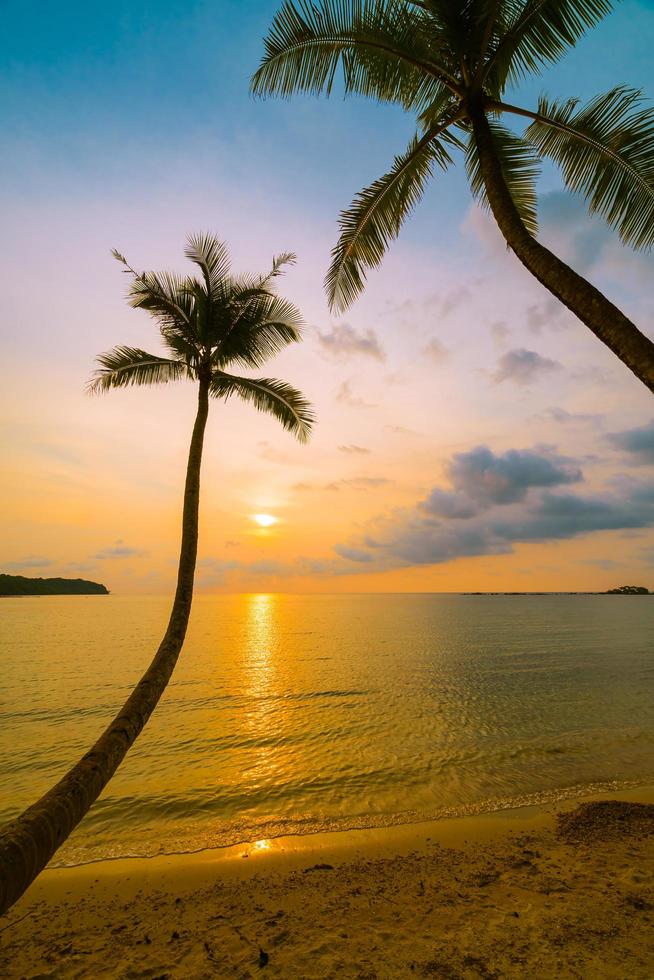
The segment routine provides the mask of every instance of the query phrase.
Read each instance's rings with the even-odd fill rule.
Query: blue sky
[[[558,539],[522,546],[478,528],[484,558],[470,558],[428,571],[382,564],[373,577],[337,557],[362,552],[368,528],[384,526],[387,540],[396,541],[435,492],[449,494],[452,461],[484,445],[496,461],[516,450],[571,460],[584,471],[584,488],[616,512],[639,491],[647,466],[626,456],[609,434],[639,430],[654,418],[648,393],[581,327],[556,307],[507,254],[488,218],[473,207],[461,166],[436,180],[363,296],[343,318],[330,317],[321,288],[340,210],[362,186],[381,174],[414,132],[414,121],[399,110],[354,99],[257,101],[247,91],[276,2],[26,3],[0,3],[4,28],[0,42],[0,111],[3,121],[0,178],[3,355],[8,369],[5,391],[6,446],[14,461],[6,487],[7,562],[43,560],[52,572],[78,568],[99,575],[97,555],[114,555],[109,584],[132,591],[167,589],[174,570],[179,484],[192,405],[193,391],[123,392],[90,402],[83,389],[97,353],[118,342],[157,346],[149,321],[125,308],[123,283],[108,250],[116,245],[138,266],[179,267],[185,233],[209,227],[230,241],[237,268],[264,269],[272,253],[293,247],[301,260],[283,285],[308,318],[306,343],[275,361],[273,371],[303,386],[317,405],[320,423],[309,449],[294,447],[267,421],[228,405],[209,440],[203,562],[206,588],[303,588],[308,568],[322,568],[318,588],[432,588],[557,582],[574,561],[569,581],[597,586],[647,574],[654,545],[648,526],[612,530],[611,520],[565,546]],[[511,100],[533,106],[540,92],[585,98],[625,81],[654,95],[654,4],[628,0],[555,69],[525,83]],[[652,258],[623,249],[612,234],[566,195],[554,171],[546,167],[541,183],[542,237],[624,306],[644,330],[653,329]],[[253,539],[244,528],[248,512],[277,507],[286,536]]]
[[[119,188],[134,181],[133,167],[138,166],[142,180],[172,157],[195,157],[197,167],[262,183],[272,194],[292,194],[308,206],[332,214],[362,185],[383,170],[413,130],[413,122],[397,109],[337,98],[325,105],[307,97],[287,103],[254,101],[248,94],[249,78],[262,53],[262,37],[277,7],[276,2],[186,2],[117,0],[113,3],[29,3],[10,0],[2,5],[5,28],[0,43],[0,105],[3,121],[2,183],[18,194],[48,194],[71,182],[96,187],[111,183]],[[654,81],[651,57],[654,4],[629,0],[584,40],[570,56],[539,79],[529,80],[520,89],[524,105],[534,104],[539,92],[586,97],[622,81],[650,90]],[[464,189],[464,178],[459,174],[443,180],[444,191],[439,197],[439,232],[447,235],[466,202],[448,191]],[[408,233],[435,234],[420,215]]]

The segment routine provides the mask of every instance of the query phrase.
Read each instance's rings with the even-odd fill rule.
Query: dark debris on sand
[[[583,843],[604,840],[616,840],[627,836],[641,838],[654,835],[654,804],[635,803],[615,800],[580,803],[574,810],[557,814],[557,833],[560,838],[569,843]]]

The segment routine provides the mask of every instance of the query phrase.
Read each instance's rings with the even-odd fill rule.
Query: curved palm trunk
[[[584,323],[605,345],[609,347],[650,390],[654,393],[654,343],[647,337],[612,303],[598,290],[529,234],[523,224],[507,187],[493,143],[491,131],[483,111],[472,111],[471,117],[479,155],[480,167],[492,213],[507,243],[525,267],[554,295]]]
[[[151,715],[169,681],[185,637],[191,608],[197,549],[200,475],[203,440],[208,413],[208,380],[200,380],[198,407],[190,446],[184,496],[181,548],[176,592],[167,629],[153,661],[117,715],[96,743],[54,787],[0,833],[0,914],[6,911],[22,894],[85,815],[112,776]]]

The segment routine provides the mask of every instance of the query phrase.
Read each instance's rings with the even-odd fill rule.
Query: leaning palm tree
[[[536,180],[542,158],[550,158],[560,167],[568,189],[585,197],[590,211],[602,215],[627,244],[644,249],[654,244],[654,110],[643,106],[640,92],[621,85],[581,106],[576,99],[558,101],[542,96],[536,111],[509,103],[505,97],[506,89],[557,60],[613,8],[609,0],[299,0],[285,0],[265,41],[265,54],[252,82],[255,94],[331,93],[340,64],[346,91],[395,104],[416,115],[419,129],[406,151],[396,157],[390,171],[359,193],[340,219],[341,233],[325,283],[332,307],[343,311],[364,287],[365,269],[378,266],[389,243],[420,199],[435,167],[446,169],[452,162],[452,150],[463,150],[473,195],[491,210],[505,240],[525,267],[605,344],[654,392],[654,344],[605,296],[537,240]],[[497,121],[504,116],[530,120],[521,136]]]
[[[183,506],[182,533],[177,586],[168,626],[153,661],[120,711],[92,748],[48,793],[0,833],[0,915],[16,901],[91,807],[116,770],[153,711],[169,681],[185,637],[191,609],[197,548],[201,457],[210,396],[225,399],[237,396],[272,415],[301,441],[307,440],[313,421],[312,409],[300,391],[279,380],[238,376],[224,371],[231,363],[255,369],[287,345],[300,340],[301,317],[297,308],[274,292],[274,280],[295,257],[289,253],[274,259],[271,271],[263,277],[232,277],[226,246],[211,235],[189,237],[185,255],[201,269],[200,277],[179,277],[170,273],[136,272],[117,251],[113,253],[131,277],[128,299],[132,306],[146,310],[158,324],[168,357],[122,345],[98,357],[99,368],[89,386],[91,393],[135,385],[152,385],[188,379],[198,384],[198,406],[189,451]]]

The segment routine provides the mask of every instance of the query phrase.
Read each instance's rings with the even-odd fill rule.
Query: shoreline
[[[653,786],[507,810],[368,830],[331,831],[151,858],[118,858],[45,871],[5,918],[0,935],[0,970],[5,976],[152,977],[257,976],[263,967],[270,976],[383,978],[410,976],[477,977],[525,976],[625,976],[644,977],[654,975],[651,935],[654,928],[654,835],[631,834],[627,824],[606,825],[607,836],[576,844],[561,842],[556,835],[557,816],[603,805],[597,801],[624,801],[624,807],[654,803]],[[260,967],[259,947],[269,957]]]
[[[517,803],[465,813],[424,817],[374,825],[281,834],[265,839],[269,847],[259,849],[263,857],[310,853],[326,850],[349,853],[353,850],[395,853],[394,847],[429,838],[451,846],[468,839],[492,839],[512,830],[543,827],[554,814],[567,811],[582,803],[604,800],[622,800],[654,804],[654,783],[631,783],[625,780],[626,786],[616,789],[594,789],[590,792],[563,789],[564,796],[544,801]],[[201,846],[195,849],[152,854],[99,857],[68,864],[52,864],[41,874],[73,873],[87,869],[110,867],[121,863],[121,872],[127,871],[132,864],[155,862],[153,866],[208,864],[229,864],[255,848],[256,838],[246,838],[229,844]]]
[[[654,803],[654,781],[650,775],[641,779],[609,780],[560,788],[549,793],[541,791],[514,797],[497,798],[460,806],[457,813],[454,807],[443,807],[440,811],[429,813],[406,811],[394,814],[376,814],[368,818],[336,818],[329,822],[333,825],[325,828],[317,819],[311,827],[294,830],[282,830],[278,825],[267,835],[261,827],[258,836],[255,827],[250,835],[245,831],[243,837],[232,833],[228,840],[182,846],[177,850],[162,850],[149,853],[131,853],[125,850],[108,855],[82,854],[67,856],[53,858],[48,870],[76,869],[107,862],[191,857],[214,852],[218,855],[250,844],[260,836],[274,842],[331,839],[336,843],[348,834],[391,833],[431,824],[459,826],[459,822],[484,817],[497,817],[517,811],[526,815],[533,812],[560,808],[571,802],[595,799],[638,797]]]

